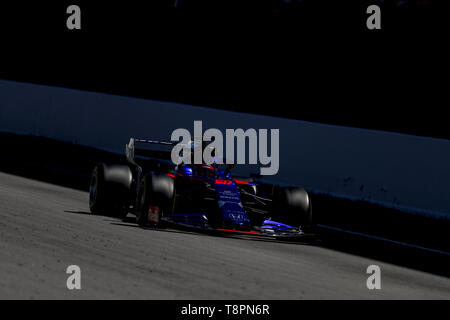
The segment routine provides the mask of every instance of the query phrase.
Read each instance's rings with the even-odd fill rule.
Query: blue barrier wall
[[[385,132],[320,124],[301,121],[218,110],[179,104],[140,99],[0,80],[0,131],[41,136],[95,147],[121,153],[130,136],[168,140],[173,130],[177,128],[186,128],[193,131],[193,120],[203,120],[203,130],[214,127],[223,130],[227,128],[255,128],[280,129],[280,169],[278,174],[268,178],[280,183],[299,184],[317,191],[355,199],[366,200],[416,212],[440,215],[450,213],[450,189],[447,184],[450,179],[450,141]],[[246,173],[253,168],[244,167],[237,172]]]

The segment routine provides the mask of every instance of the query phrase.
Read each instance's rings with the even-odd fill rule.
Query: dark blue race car
[[[243,177],[234,177],[231,173],[232,165],[225,166],[201,164],[197,165],[183,164],[176,166],[170,161],[164,161],[168,152],[157,150],[139,149],[134,147],[137,143],[149,145],[172,146],[173,142],[166,142],[132,138],[126,148],[126,162],[114,164],[100,163],[94,168],[90,185],[89,202],[91,213],[102,214],[124,218],[129,213],[135,214],[138,225],[142,226],[163,227],[169,225],[222,233],[236,233],[255,236],[267,236],[283,238],[296,238],[308,235],[312,222],[312,205],[310,196],[305,189],[297,187],[285,187],[261,182],[259,176]]]

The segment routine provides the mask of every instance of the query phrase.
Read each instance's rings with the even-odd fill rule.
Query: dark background
[[[435,137],[450,138],[447,115],[448,61],[448,34],[444,28],[446,19],[442,1],[408,1],[402,6],[400,1],[368,1],[308,0],[287,4],[280,1],[246,1],[192,0],[177,8],[172,7],[173,1],[101,1],[16,1],[10,4],[2,4],[0,10],[1,59],[0,78],[177,102],[328,123],[393,131]],[[379,4],[382,10],[382,30],[366,30],[366,9],[369,4]],[[74,3],[81,7],[81,30],[67,30],[66,25],[66,7]]]
[[[121,1],[61,0],[0,3],[0,78],[139,97],[171,101],[327,123],[385,130],[437,137],[450,138],[447,113],[448,63],[448,34],[444,28],[447,20],[442,2],[430,1],[411,1],[399,7],[397,1],[323,0],[306,0],[300,4],[290,6],[267,1],[216,1],[216,5],[202,3],[182,8],[173,8],[170,1]],[[450,245],[443,237],[449,224],[363,202],[355,202],[314,193],[315,210],[323,223],[447,251]],[[0,160],[4,171],[85,190],[93,164],[115,156],[100,151],[35,137],[2,134],[2,145],[9,153]],[[382,246],[368,251],[367,242],[345,238],[336,242],[336,236],[328,235],[332,248],[362,255],[369,251],[369,256],[441,274],[448,274],[448,269],[440,259],[416,252],[406,259],[407,250],[397,251]],[[367,4],[379,3],[382,9],[382,30],[368,31],[365,26]],[[66,7],[77,3],[82,9],[82,31],[66,30]]]

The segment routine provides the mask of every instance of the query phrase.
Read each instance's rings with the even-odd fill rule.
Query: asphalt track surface
[[[124,221],[108,217],[91,215],[88,209],[88,193],[0,172],[0,299],[225,299],[450,299],[450,279],[444,277],[326,248],[321,246],[214,236],[170,229],[163,230],[145,229],[136,226],[131,218]],[[68,290],[66,286],[66,268],[70,265],[78,265],[81,269],[81,290]],[[367,275],[366,270],[372,263],[381,267],[381,290],[368,290],[366,286]]]

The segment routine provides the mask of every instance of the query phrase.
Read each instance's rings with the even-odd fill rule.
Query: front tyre
[[[139,191],[137,209],[137,223],[141,226],[145,226],[150,225],[155,227],[159,227],[163,224],[161,220],[163,214],[171,213],[173,208],[174,190],[174,183],[173,178],[161,173],[150,173],[144,177]]]
[[[312,202],[310,196],[305,189],[289,187],[290,188],[280,188],[274,202],[274,216],[282,217],[285,222],[291,225],[302,226],[311,226],[313,222],[312,211]]]

